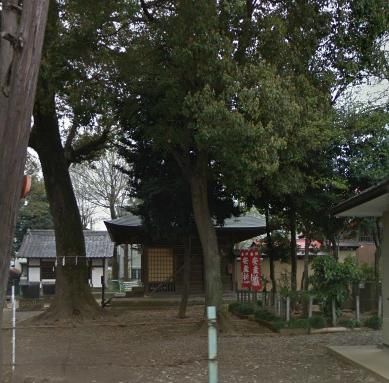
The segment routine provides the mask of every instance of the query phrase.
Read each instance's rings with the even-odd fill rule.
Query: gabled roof
[[[219,239],[222,237],[231,239],[234,243],[242,241],[259,235],[265,233],[266,227],[265,218],[262,216],[256,217],[247,215],[243,216],[226,218],[223,225],[214,225]],[[127,215],[114,220],[104,222],[111,238],[116,244],[127,243],[145,243],[148,239],[140,217],[133,215]]]
[[[334,208],[333,212],[336,216],[343,217],[347,216],[364,217],[368,216],[372,217],[377,216],[381,216],[385,211],[389,210],[389,178],[380,183],[363,191],[359,194],[339,204]]]
[[[19,258],[56,258],[56,246],[54,230],[31,230],[24,236],[23,241],[17,256]],[[89,231],[85,230],[84,233],[86,252],[87,258],[107,258],[112,257],[114,244],[111,241],[107,232],[105,231]]]

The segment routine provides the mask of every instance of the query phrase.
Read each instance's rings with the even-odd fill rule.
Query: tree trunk
[[[112,280],[119,280],[119,268],[118,252],[116,244],[113,249],[112,264]],[[110,204],[110,212],[111,218],[112,220],[117,218],[116,211],[113,204]]]
[[[190,180],[192,201],[194,216],[202,248],[204,262],[206,301],[206,306],[216,306],[219,312],[222,302],[222,289],[221,270],[220,257],[216,232],[215,228],[213,224],[209,208],[208,199],[207,180],[204,168],[202,173],[193,175]]]
[[[112,280],[119,280],[119,267],[118,254],[117,245],[115,245],[113,249],[112,264]]]
[[[191,237],[190,234],[184,244],[184,261],[183,284],[183,289],[181,298],[178,315],[179,318],[185,318],[190,291],[190,285],[191,263]]]
[[[44,177],[45,186],[55,229],[57,263],[56,290],[55,297],[46,315],[48,318],[59,319],[57,318],[90,317],[95,316],[98,310],[98,305],[91,293],[88,283],[88,274],[82,225],[79,212],[73,190],[63,147],[61,142],[55,106],[55,98],[54,93],[50,91],[48,84],[41,80],[34,112],[34,125],[31,135],[30,145],[38,152]]]
[[[291,289],[294,293],[297,289],[297,248],[296,237],[297,233],[296,224],[296,213],[294,207],[291,207],[289,219],[290,221],[290,226],[291,242],[290,249],[291,271]]]
[[[2,314],[7,283],[16,216],[18,210],[27,145],[30,132],[31,118],[35,94],[42,48],[47,16],[48,0],[31,0],[23,2],[23,8],[21,18],[17,13],[17,8],[11,8],[10,5],[19,5],[17,0],[3,0],[1,13],[0,32],[8,33],[12,36],[21,36],[22,42],[13,47],[8,40],[0,37],[0,209],[1,213],[0,228],[0,325],[2,321]],[[2,347],[0,347],[0,381],[2,378]],[[0,345],[2,345],[1,332],[0,330]]]
[[[274,254],[274,250],[269,221],[269,206],[267,206],[265,210],[266,228],[267,241],[268,253],[270,265],[270,277],[272,284],[272,290],[273,296],[274,298],[276,291],[277,293],[277,287],[275,275]]]
[[[128,244],[125,244],[124,247],[123,267],[123,280],[125,281],[129,281],[129,249]]]

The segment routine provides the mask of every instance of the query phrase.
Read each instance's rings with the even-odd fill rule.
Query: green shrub
[[[249,303],[242,303],[234,302],[229,305],[229,311],[236,314],[245,315],[249,315],[254,314],[255,310],[255,308],[253,304]]]
[[[365,326],[373,329],[377,330],[381,329],[382,325],[382,318],[381,318],[377,316],[373,316],[371,317],[366,319],[364,323]]]
[[[256,303],[258,307],[262,307],[263,306],[263,302],[260,300],[259,299]]]
[[[302,318],[304,319],[291,319],[287,324],[288,328],[294,329],[305,328],[309,328],[310,324],[308,319]]]
[[[271,324],[274,330],[277,331],[286,327],[286,322],[281,320],[278,320],[271,322]]]
[[[279,321],[280,319],[280,318],[267,310],[263,309],[258,309],[255,313],[255,319],[258,320],[262,320],[271,322],[274,321]]]
[[[236,311],[237,313],[237,310],[240,304],[239,302],[232,302],[234,303],[230,303],[228,307],[229,312],[235,313]]]
[[[322,316],[314,316],[308,319],[311,328],[318,329],[322,328],[327,327],[327,323],[326,319]]]
[[[353,329],[354,328],[360,327],[360,322],[354,319],[343,319],[338,322],[339,325],[344,327]]]

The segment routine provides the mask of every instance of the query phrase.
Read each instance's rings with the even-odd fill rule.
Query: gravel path
[[[18,328],[17,359],[17,377],[13,383],[49,383],[54,382],[81,383],[179,383],[207,383],[207,342],[206,331],[199,323],[202,313],[202,307],[191,307],[189,319],[180,320],[175,317],[176,313],[174,309],[118,312],[102,320],[89,322],[75,327],[54,326],[38,327],[27,322],[24,328]],[[382,342],[381,333],[376,331],[357,331],[345,333],[318,335],[283,336],[272,333],[254,323],[243,320],[234,320],[236,334],[219,336],[219,361],[220,383],[263,383],[319,383],[340,382],[345,383],[378,382],[373,376],[362,370],[339,361],[327,351],[325,345],[359,345],[376,344]],[[9,355],[9,331],[5,330],[4,352]]]

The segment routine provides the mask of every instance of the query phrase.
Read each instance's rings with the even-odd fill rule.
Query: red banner
[[[259,291],[262,287],[260,263],[260,258],[258,250],[254,249],[248,250],[241,250],[240,253],[242,281],[242,289],[249,289],[252,291]]]
[[[250,262],[251,286],[251,290],[254,291],[259,291],[262,287],[260,262],[260,258],[258,250],[250,250],[249,255]]]
[[[241,250],[240,253],[240,264],[241,266],[242,284],[241,286],[243,289],[250,288],[251,284],[250,263],[249,254],[248,250]]]

